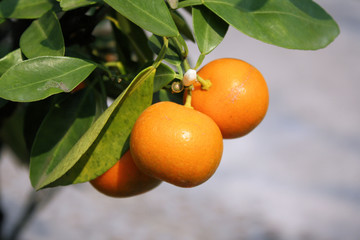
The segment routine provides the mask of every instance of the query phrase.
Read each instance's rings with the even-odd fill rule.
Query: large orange
[[[90,181],[91,185],[103,194],[114,197],[128,197],[140,194],[148,191],[158,186],[161,182],[160,180],[153,178],[145,174],[138,169],[134,163],[129,150],[120,158],[118,162],[102,175]]]
[[[147,108],[138,118],[132,130],[130,141],[130,148],[135,164],[144,172],[149,175],[180,187],[194,187],[208,180],[215,172],[221,160],[223,148],[223,142],[221,133],[217,125],[211,118],[204,114],[190,108],[171,102],[159,102]]]
[[[209,79],[212,84],[209,90],[202,90],[199,82],[194,85],[195,89],[192,93],[192,99],[191,104],[197,110],[204,113],[209,116],[216,122],[220,129],[224,138],[237,138],[245,135],[254,129],[263,119],[268,109],[269,97],[268,88],[263,76],[257,69],[248,63],[241,60],[229,58],[224,58],[210,62],[198,71],[198,75],[204,79]]]

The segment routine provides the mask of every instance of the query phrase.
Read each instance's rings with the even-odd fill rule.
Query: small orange
[[[229,58],[225,58],[215,60],[205,65],[202,69],[198,71],[198,75],[204,79],[210,80],[212,84],[209,90],[202,90],[200,83],[196,83],[192,92],[192,98],[191,105],[197,110],[211,117],[216,122],[220,129],[224,138],[237,138],[245,135],[254,129],[263,119],[268,109],[269,99],[268,87],[261,73],[254,67],[248,63],[241,60]]]
[[[138,118],[132,130],[130,141],[130,148],[135,164],[144,172],[149,175],[180,187],[194,187],[208,180],[215,172],[220,162],[223,149],[223,142],[221,133],[218,127],[212,119],[206,115],[195,110],[172,102],[159,102],[147,108]]]
[[[90,181],[91,185],[100,192],[106,195],[113,197],[128,197],[140,194],[148,191],[154,188],[159,185],[161,181],[144,174],[135,165],[131,156],[130,151],[127,151],[114,166],[113,166],[102,175]]]

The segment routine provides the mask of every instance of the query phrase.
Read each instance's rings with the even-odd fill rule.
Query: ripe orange
[[[192,93],[192,98],[191,105],[197,110],[211,117],[216,122],[220,129],[224,138],[237,138],[245,135],[254,129],[263,119],[267,111],[269,100],[269,95],[267,85],[261,73],[253,66],[241,60],[229,58],[223,58],[211,62],[204,66],[197,74],[204,79],[209,79],[212,84],[209,90],[202,90],[199,83],[194,84],[195,89]]]
[[[195,110],[172,102],[159,102],[147,108],[138,118],[132,130],[130,141],[130,148],[135,164],[144,172],[149,175],[180,187],[194,187],[208,180],[215,172],[220,162],[223,149],[223,142],[221,133],[218,127],[212,119],[206,115]]]
[[[127,151],[120,159],[117,163],[102,175],[90,181],[91,185],[103,194],[114,197],[128,197],[140,194],[148,191],[158,186],[161,182],[160,180],[153,178],[141,172],[135,165],[131,156],[130,151]]]

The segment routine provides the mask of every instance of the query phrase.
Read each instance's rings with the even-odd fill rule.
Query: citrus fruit
[[[221,133],[215,122],[208,116],[193,109],[171,102],[159,102],[147,108],[138,118],[132,130],[130,140],[130,149],[135,163],[142,171],[151,176],[175,185],[182,187],[194,187],[208,180],[215,172],[220,162],[223,149],[223,141]]]
[[[95,179],[90,181],[91,185],[100,192],[106,195],[114,197],[128,197],[140,194],[148,191],[158,186],[161,182],[160,180],[153,178],[141,172],[135,165],[131,156],[130,151],[127,151],[114,166],[113,166],[103,174]]]
[[[245,61],[229,58],[213,60],[198,71],[198,75],[204,79],[211,81],[212,85],[208,90],[201,89],[200,83],[194,84],[194,89],[192,93],[191,105],[197,110],[211,117],[216,122],[220,129],[224,138],[237,138],[245,135],[254,129],[263,119],[268,109],[269,99],[268,87],[261,73],[254,67]]]

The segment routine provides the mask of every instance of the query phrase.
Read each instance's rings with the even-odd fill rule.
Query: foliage
[[[334,40],[339,33],[339,28],[330,15],[312,0],[167,0],[70,0],[1,0],[0,5],[0,140],[11,147],[24,162],[30,161],[30,179],[35,189],[86,182],[105,172],[128,150],[130,133],[135,121],[142,111],[153,102],[166,100],[181,101],[181,93],[171,93],[170,84],[182,78],[183,72],[189,68],[187,41],[195,41],[201,53],[194,68],[198,68],[205,57],[219,45],[226,35],[229,25],[255,39],[284,48],[310,50],[324,48]],[[184,14],[192,15],[192,27],[185,21]],[[73,90],[81,84],[86,84],[83,90]],[[113,101],[111,105],[107,105],[109,98]]]

